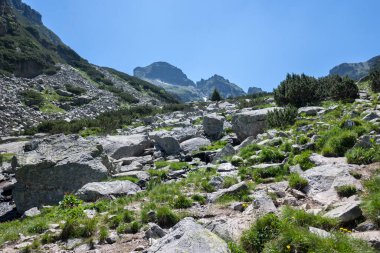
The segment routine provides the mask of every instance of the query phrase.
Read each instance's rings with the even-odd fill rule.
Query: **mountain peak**
[[[166,62],[161,61],[155,62],[145,67],[138,67],[134,69],[134,75],[137,77],[146,79],[159,80],[163,82],[180,86],[195,86],[195,83],[188,78],[187,75],[182,72],[182,70]]]

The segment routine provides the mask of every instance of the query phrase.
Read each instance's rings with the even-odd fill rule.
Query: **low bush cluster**
[[[379,175],[375,175],[372,179],[365,182],[365,191],[364,195],[362,199],[362,203],[361,208],[365,216],[373,221],[380,225],[380,179]]]
[[[340,197],[349,197],[356,194],[357,192],[356,186],[354,185],[341,185],[343,186],[339,186],[335,187],[335,189]]]
[[[290,187],[298,190],[302,190],[304,188],[308,185],[308,180],[302,177],[297,173],[291,173],[289,177],[289,185]]]
[[[30,107],[34,106],[39,107],[44,103],[44,99],[43,95],[39,92],[35,90],[31,89],[27,89],[29,90],[26,90],[21,93],[22,99],[22,100],[25,104],[26,105]]]
[[[335,100],[352,100],[358,97],[359,90],[354,81],[348,78],[342,78],[338,76],[329,76],[317,79],[303,74],[299,75],[293,74],[288,74],[285,80],[281,82],[279,86],[274,91],[274,99],[279,106],[292,105],[298,107],[315,104],[321,101],[330,99]]]
[[[244,232],[241,238],[240,245],[234,245],[233,249],[249,253],[263,252],[267,253],[272,252],[335,252],[339,253],[358,252],[375,252],[366,242],[354,239],[342,232],[336,230],[338,223],[336,220],[316,215],[306,213],[305,211],[286,208],[285,207],[280,218],[273,214],[268,214],[260,218],[252,225],[250,229]],[[331,237],[322,237],[312,233],[309,230],[309,226],[311,226],[330,231]]]
[[[267,121],[267,127],[272,128],[278,128],[283,129],[290,125],[294,125],[298,112],[297,108],[289,106],[288,106],[283,109],[276,109],[272,111],[267,114],[266,123]]]

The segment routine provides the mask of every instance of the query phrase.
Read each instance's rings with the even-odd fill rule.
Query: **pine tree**
[[[222,98],[218,90],[215,88],[211,96],[211,101],[218,101],[222,100]]]

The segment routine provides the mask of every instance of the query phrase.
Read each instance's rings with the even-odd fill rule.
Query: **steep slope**
[[[351,78],[351,79],[358,80],[368,75],[369,71],[376,66],[380,66],[380,56],[376,56],[367,61],[358,63],[344,63],[337,66],[336,66],[330,70],[329,74],[332,75],[347,76]]]
[[[51,31],[43,25],[40,14],[19,0],[0,0],[0,109],[0,136],[12,133],[18,133],[30,126],[45,120],[58,119],[72,120],[82,118],[92,118],[104,112],[114,110],[134,104],[150,104],[159,105],[163,103],[177,103],[177,100],[163,89],[137,78],[113,69],[99,67],[91,64],[67,46]]]
[[[215,75],[210,78],[206,80],[202,80],[198,82],[197,83],[197,88],[208,97],[210,97],[214,89],[217,89],[223,98],[234,97],[245,95],[245,92],[237,85],[224,78],[223,77],[218,75]]]

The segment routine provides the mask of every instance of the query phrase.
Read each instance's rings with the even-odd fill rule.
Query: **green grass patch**
[[[290,187],[295,189],[300,190],[304,188],[308,185],[308,181],[304,178],[302,177],[297,173],[291,173],[288,179]]]
[[[341,185],[343,186],[339,186],[335,187],[335,189],[340,197],[349,197],[353,195],[357,194],[357,190],[355,185]]]
[[[211,145],[200,147],[201,152],[202,151],[213,151],[221,149],[225,147],[228,143],[229,142],[220,140],[213,142]]]
[[[369,164],[375,162],[380,161],[379,149],[376,145],[376,147],[367,149],[361,147],[357,147],[353,148],[346,152],[345,157],[347,158],[347,162],[351,164]]]

